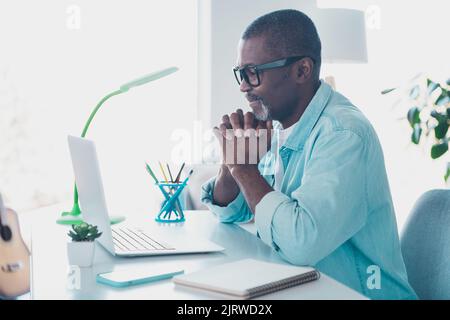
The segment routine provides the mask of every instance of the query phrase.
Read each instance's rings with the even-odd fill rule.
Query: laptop
[[[97,240],[107,251],[116,256],[123,256],[127,257],[138,256],[166,255],[196,253],[218,252],[225,249],[205,239],[180,237],[176,237],[162,234],[154,235],[146,231],[140,229],[123,226],[111,226],[107,207],[97,154],[94,142],[87,139],[72,136],[68,136],[68,141],[83,218],[83,220],[90,224],[96,225],[103,234]]]

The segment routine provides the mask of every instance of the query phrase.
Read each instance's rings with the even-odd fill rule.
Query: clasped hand
[[[222,122],[218,127],[214,127],[213,131],[220,144],[222,152],[222,163],[226,165],[230,170],[235,166],[244,165],[249,165],[256,166],[270,148],[273,131],[272,120],[264,121],[257,120],[252,112],[248,112],[244,115],[242,109],[237,109],[234,113],[222,116]]]

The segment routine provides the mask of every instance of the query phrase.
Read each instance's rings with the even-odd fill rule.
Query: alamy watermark
[[[227,129],[222,131],[219,129],[205,129],[200,121],[195,121],[193,130],[181,129],[175,129],[171,135],[171,141],[175,143],[171,149],[171,161],[175,163],[180,162],[180,159],[193,164],[208,163],[216,163],[221,162],[225,164],[257,164],[270,148],[271,146],[275,148],[278,141],[276,133],[278,129],[268,129],[262,128],[258,129],[250,128],[246,130],[242,129]]]
[[[81,29],[81,10],[80,6],[74,4],[67,7],[66,10],[67,17],[66,18],[66,25],[67,29],[72,30],[77,30]]]
[[[79,266],[75,265],[70,265],[68,266],[67,275],[67,288],[70,290],[80,290],[81,288],[81,270]]]
[[[371,5],[366,8],[365,12],[366,28],[370,30],[380,30],[381,28],[381,8],[377,5]]]
[[[368,276],[366,284],[368,289],[371,290],[377,289],[377,290],[381,289],[381,271],[379,266],[377,265],[371,265],[367,267],[367,271],[366,271],[369,276]]]

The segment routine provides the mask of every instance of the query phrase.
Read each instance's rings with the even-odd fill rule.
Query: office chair
[[[435,299],[450,299],[450,190],[432,190],[425,193],[418,199],[409,216],[401,236],[401,244],[402,252],[408,275],[409,281],[419,298],[428,300]]]

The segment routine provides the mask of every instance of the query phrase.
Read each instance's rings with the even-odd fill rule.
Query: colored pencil
[[[185,165],[184,161],[178,173],[176,178],[175,179],[175,183],[178,183],[180,178],[181,173]]]
[[[167,168],[169,173],[169,178],[170,176],[171,183],[175,183],[174,182],[171,172],[169,165],[166,163]]]
[[[156,176],[148,164],[149,163],[146,163],[146,167],[147,171],[155,181],[157,183],[159,182]]]

